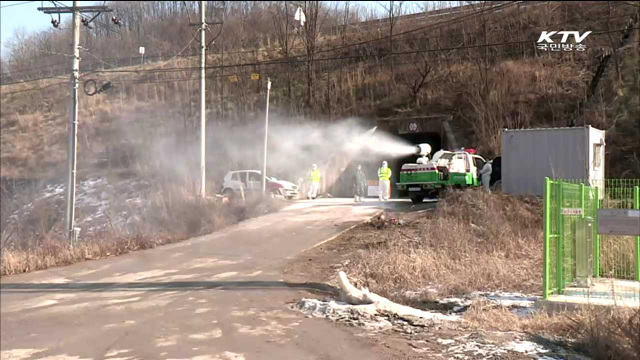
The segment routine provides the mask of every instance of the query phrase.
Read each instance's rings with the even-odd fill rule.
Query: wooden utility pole
[[[66,207],[65,222],[67,234],[70,242],[74,244],[80,230],[75,228],[75,206],[76,186],[77,164],[77,141],[78,119],[78,93],[80,65],[80,35],[81,13],[97,13],[110,12],[113,11],[104,6],[86,6],[82,7],[78,6],[78,1],[73,1],[73,7],[41,7],[37,10],[42,11],[46,14],[64,14],[71,13],[73,16],[72,22],[73,30],[73,42],[72,46],[73,56],[71,80],[72,105],[69,131],[68,150],[67,154],[68,166],[67,201]]]

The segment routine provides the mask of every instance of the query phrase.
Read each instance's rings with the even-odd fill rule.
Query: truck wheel
[[[420,195],[421,196],[413,196],[410,198],[413,204],[418,204],[423,202],[424,196]]]
[[[438,191],[433,191],[431,192],[427,195],[427,197],[428,199],[433,200],[438,198]]]

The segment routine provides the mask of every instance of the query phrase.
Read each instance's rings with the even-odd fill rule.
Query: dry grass
[[[14,227],[5,225],[2,230],[0,276],[22,273],[66,265],[81,261],[119,255],[133,251],[147,249],[183,240],[192,237],[207,234],[248,218],[275,211],[281,206],[280,202],[271,199],[265,200],[259,197],[247,198],[245,202],[222,203],[221,199],[201,199],[186,187],[166,184],[158,187],[151,195],[150,205],[133,227],[119,227],[110,223],[106,230],[83,239],[74,246],[70,246],[62,231],[63,226],[60,211],[56,211],[43,202],[35,204],[27,219],[23,219]]]
[[[630,236],[600,235],[601,247],[600,254],[601,276],[619,278],[633,280],[635,272],[634,268],[635,264],[635,238]]]
[[[473,303],[464,316],[472,328],[497,331],[511,331],[524,332],[536,337],[540,337],[564,343],[583,353],[589,354],[594,360],[636,360],[640,358],[640,310],[627,308],[599,308],[587,306],[572,312],[561,312],[550,315],[545,312],[537,312],[529,317],[519,317],[506,308],[494,306],[481,300]]]
[[[404,225],[383,230],[370,229],[363,235],[377,238],[375,242],[369,243],[357,253],[346,268],[350,276],[359,280],[374,292],[403,301],[403,293],[408,290],[423,289],[429,287],[437,289],[438,296],[467,294],[472,291],[507,289],[528,292],[539,292],[541,284],[540,270],[542,265],[542,210],[536,201],[522,200],[500,194],[490,194],[472,190],[461,192],[452,192],[446,195],[433,215],[420,218]]]
[[[406,297],[404,292],[430,288],[438,290],[425,296],[438,297],[467,294],[473,291],[500,290],[539,293],[541,288],[542,248],[542,206],[535,200],[511,197],[501,194],[488,194],[480,190],[449,192],[441,201],[437,210],[429,216],[423,216],[399,225],[376,221],[362,227],[351,236],[367,237],[365,244],[346,266],[348,275],[373,291],[408,305],[416,301]],[[526,317],[518,316],[509,309],[479,300],[474,302],[464,315],[468,326],[475,329],[507,332],[511,331],[528,333],[539,341],[551,341],[569,346],[596,359],[638,360],[640,352],[640,311],[626,308],[603,308],[587,307],[574,312],[554,313],[538,312]]]
[[[531,315],[526,317],[518,316],[508,308],[501,306],[482,300],[475,300],[465,313],[464,317],[472,328],[496,331],[507,332],[512,331],[533,333],[542,335],[566,338],[574,338],[577,334],[571,326],[570,315],[578,318],[582,318],[583,313],[558,313],[551,315],[545,312],[536,312]]]

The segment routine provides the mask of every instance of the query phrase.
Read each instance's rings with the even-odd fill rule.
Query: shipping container
[[[505,129],[502,133],[502,188],[505,193],[516,195],[531,195],[542,196],[544,189],[544,177],[559,179],[574,179],[585,180],[586,185],[599,186],[603,185],[605,164],[604,160],[605,132],[590,126],[585,127],[520,129],[514,130]]]

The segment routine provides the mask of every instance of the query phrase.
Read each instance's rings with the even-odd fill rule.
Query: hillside
[[[489,156],[499,153],[499,130],[506,127],[568,126],[588,124],[608,131],[607,177],[640,177],[639,60],[637,6],[623,2],[551,3],[505,4],[496,10],[480,3],[468,11],[403,23],[398,17],[392,33],[387,25],[374,30],[364,27],[355,31],[323,31],[331,21],[338,23],[339,14],[316,4],[317,23],[324,13],[325,22],[314,26],[314,10],[311,3],[306,28],[296,30],[275,18],[265,21],[275,8],[251,8],[251,16],[260,18],[264,36],[258,43],[229,40],[241,35],[250,38],[250,33],[240,34],[236,20],[242,9],[227,10],[228,24],[221,33],[222,45],[214,45],[207,59],[207,80],[208,126],[216,136],[230,127],[245,126],[256,128],[262,122],[266,77],[272,78],[271,109],[283,121],[333,122],[349,117],[379,118],[450,113],[458,130],[466,134],[466,146],[475,146]],[[147,171],[158,162],[149,160],[149,151],[181,152],[185,156],[169,163],[188,169],[196,165],[197,157],[189,151],[198,138],[198,57],[182,57],[198,44],[188,38],[190,33],[154,33],[153,39],[172,45],[182,35],[184,52],[139,66],[116,67],[100,57],[114,41],[113,36],[83,29],[83,59],[101,59],[102,69],[82,73],[82,83],[90,92],[94,80],[98,85],[110,82],[115,86],[101,95],[80,97],[79,164],[80,176],[96,173]],[[2,181],[56,178],[65,172],[69,93],[68,77],[58,77],[1,86]],[[586,40],[587,50],[557,53],[537,50],[534,44],[541,31],[558,28],[594,31]],[[147,15],[140,28],[119,28],[123,39],[155,31],[165,20]],[[224,162],[211,158],[211,177],[219,178],[233,163],[254,166],[249,159],[224,158]],[[591,97],[590,86],[604,54],[610,54],[604,73]],[[57,32],[51,38],[62,44],[67,33]],[[623,41],[624,29],[633,20],[629,40]],[[18,55],[14,54],[2,63],[16,63]],[[34,65],[41,55],[26,54]],[[260,73],[260,81],[251,80],[250,73]],[[291,35],[283,40],[283,31]],[[212,151],[220,150],[210,143]]]

